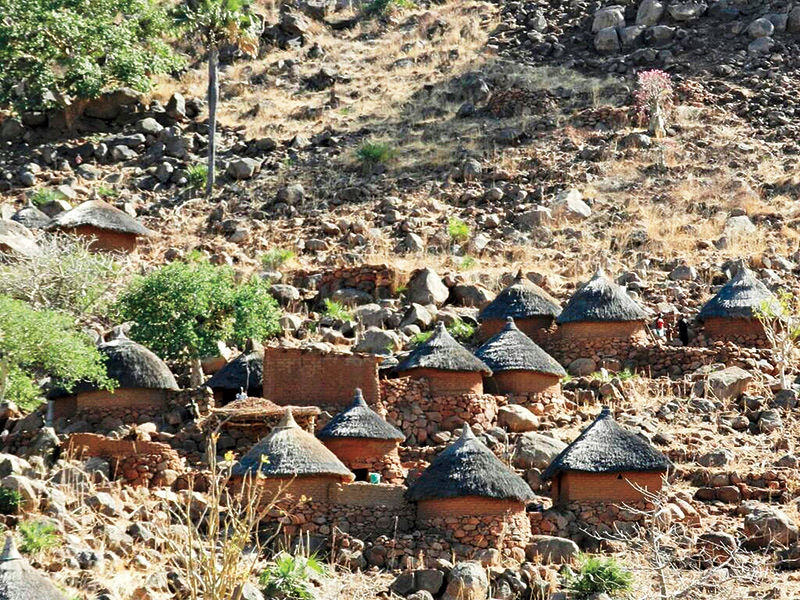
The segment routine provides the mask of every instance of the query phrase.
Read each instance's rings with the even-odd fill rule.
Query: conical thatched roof
[[[143,236],[149,236],[154,233],[145,227],[135,219],[123,211],[118,209],[102,200],[91,200],[83,203],[71,210],[61,213],[54,217],[45,228],[49,230],[60,229],[69,229],[84,226],[91,226],[101,229]]]
[[[339,476],[350,482],[355,477],[340,460],[313,435],[301,429],[294,420],[291,410],[287,408],[283,419],[266,437],[261,440],[234,465],[232,475],[239,476],[260,471],[266,477],[287,478],[298,476],[329,475]],[[266,457],[266,461],[262,461],[262,456]]]
[[[98,346],[99,351],[106,356],[106,368],[108,376],[118,382],[118,388],[144,388],[174,390],[179,390],[176,380],[165,363],[155,354],[143,346],[121,335],[120,337]],[[92,391],[96,388],[90,384],[85,384],[76,385],[76,392]]]
[[[468,424],[464,424],[460,438],[435,457],[430,465],[406,492],[406,497],[412,501],[417,501],[472,496],[477,496],[503,500],[516,500],[522,502],[532,499],[533,495],[531,489],[523,479],[504,464],[481,442],[477,439]]]
[[[663,471],[670,468],[671,462],[640,436],[619,426],[613,418],[608,408],[604,407],[594,422],[590,425],[552,461],[542,475],[544,479],[552,478],[561,472],[574,471],[593,473],[651,472]]]
[[[229,423],[236,424],[244,422],[256,422],[260,425],[264,424],[265,419],[274,418],[285,415],[286,406],[280,406],[265,398],[259,397],[248,397],[233,401],[220,408],[212,408],[210,412]],[[320,409],[315,406],[291,406],[293,414],[300,417],[320,415]]]
[[[511,285],[507,287],[491,302],[481,311],[478,317],[479,321],[484,321],[490,319],[505,319],[509,317],[516,319],[521,319],[541,317],[557,317],[561,312],[561,308],[557,300],[551,296],[544,290],[523,277],[521,270]]]
[[[702,308],[697,317],[700,320],[717,317],[724,318],[754,318],[756,309],[765,301],[775,301],[776,297],[772,293],[744,264],[740,264],[736,273]]]
[[[263,347],[258,346],[250,353],[243,353],[230,361],[210,378],[205,385],[213,389],[233,390],[238,391],[243,388],[249,395],[261,395],[263,383],[263,366],[264,356]]]
[[[404,441],[405,436],[400,430],[386,422],[383,418],[366,404],[361,389],[356,388],[352,404],[345,410],[336,415],[316,436],[321,439],[342,438],[351,438]]]
[[[401,372],[417,368],[424,368],[451,371],[461,371],[480,372],[491,376],[491,371],[488,367],[454,339],[446,329],[443,323],[439,322],[433,335],[426,341],[418,346],[396,367],[396,371]]]
[[[481,360],[495,373],[514,370],[531,371],[562,377],[566,375],[566,371],[559,363],[516,327],[513,318],[509,317],[503,330],[485,342],[476,352],[476,356]]]
[[[646,321],[649,317],[649,311],[629,296],[625,289],[609,280],[600,268],[594,276],[584,285],[577,290],[566,305],[557,319],[557,323],[562,324],[574,322],[613,322]]]
[[[32,256],[39,253],[39,248],[35,238],[31,232],[22,224],[14,221],[0,219],[0,253],[9,253],[26,256]]]
[[[0,556],[0,600],[68,600],[66,596],[58,590],[52,582],[33,568],[18,552],[11,536],[7,536],[2,554]]]
[[[37,229],[42,228],[48,224],[51,220],[49,216],[37,208],[33,204],[29,204],[16,212],[11,218],[11,220],[15,221],[30,229]]]

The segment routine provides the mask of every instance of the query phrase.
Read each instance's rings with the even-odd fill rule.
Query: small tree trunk
[[[661,106],[655,102],[651,109],[649,128],[649,134],[659,139],[666,137],[665,122]]]
[[[217,79],[218,63],[218,53],[216,45],[212,44],[209,49],[208,97],[209,115],[208,126],[209,130],[208,135],[208,167],[206,191],[206,196],[211,198],[215,182],[216,135],[216,117],[218,97],[218,83]]]
[[[202,385],[203,381],[203,373],[202,366],[201,362],[199,358],[194,358],[191,360],[190,371],[190,383],[192,388],[196,388]]]

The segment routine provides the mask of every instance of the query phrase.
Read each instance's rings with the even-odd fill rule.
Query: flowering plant
[[[673,103],[673,87],[670,75],[663,71],[655,69],[639,72],[637,82],[637,88],[634,94],[637,112],[642,123],[649,122],[650,133],[662,137],[664,133],[664,125],[665,117],[672,107]]]

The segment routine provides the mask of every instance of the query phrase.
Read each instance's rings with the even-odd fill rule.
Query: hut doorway
[[[368,481],[368,469],[364,468],[359,468],[355,469],[352,469],[352,471],[355,476],[355,482],[364,482]]]

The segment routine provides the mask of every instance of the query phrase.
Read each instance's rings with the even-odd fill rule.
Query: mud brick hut
[[[32,256],[38,254],[39,250],[36,240],[32,233],[23,225],[15,221],[6,220],[0,219],[0,255],[19,256]]]
[[[578,341],[596,339],[646,340],[646,323],[650,316],[647,310],[628,295],[625,289],[609,280],[600,268],[589,281],[575,292],[556,320],[559,326],[560,340],[565,341]]]
[[[507,553],[513,548],[524,549],[530,535],[530,524],[526,511],[526,503],[533,498],[532,491],[524,480],[505,465],[475,436],[468,424],[464,424],[460,438],[435,457],[428,468],[407,489],[406,498],[417,505],[417,526],[419,530],[440,534],[451,542],[478,548],[497,547]]]
[[[706,336],[711,339],[732,340],[763,339],[765,335],[763,326],[756,316],[757,309],[765,302],[776,302],[776,298],[766,286],[756,278],[753,272],[740,262],[734,275],[702,308],[696,319],[703,323],[703,329]]]
[[[491,376],[491,371],[488,367],[454,339],[446,329],[443,322],[439,322],[433,335],[423,343],[419,345],[394,369],[402,377],[410,377],[414,379],[426,379],[429,383],[431,396],[443,396],[473,393],[474,394],[483,394],[483,376]]]
[[[355,475],[356,481],[366,481],[370,472],[379,473],[383,482],[399,484],[404,483],[405,475],[399,459],[398,446],[405,438],[403,432],[388,423],[365,403],[361,389],[356,389],[352,405],[338,414],[316,435]]]
[[[18,551],[11,535],[7,535],[3,551],[0,555],[0,600],[68,600],[66,596],[49,580],[33,568],[28,562]]]
[[[116,339],[99,345],[98,349],[106,358],[106,370],[109,377],[117,382],[117,386],[113,391],[101,390],[91,384],[83,383],[77,385],[72,395],[56,394],[50,398],[54,401],[54,418],[71,417],[80,412],[86,413],[93,412],[101,417],[133,411],[143,412],[153,416],[162,414],[167,406],[167,396],[169,391],[175,391],[179,389],[174,377],[164,362],[152,352],[143,346],[121,335]]]
[[[476,356],[492,370],[492,376],[484,380],[484,388],[490,393],[525,395],[546,394],[560,395],[560,381],[566,374],[564,368],[526,335],[516,327],[514,319],[509,317],[503,330],[492,337],[476,351]]]
[[[268,499],[275,493],[290,494],[296,498],[303,496],[311,498],[318,503],[328,503],[332,493],[332,488],[339,484],[350,482],[355,478],[348,468],[319,440],[312,434],[301,429],[293,417],[291,408],[286,408],[282,420],[267,436],[260,441],[235,464],[232,470],[232,477],[239,478],[261,474],[264,479]]]
[[[672,463],[640,436],[619,426],[613,418],[609,409],[604,407],[596,420],[554,459],[542,475],[543,480],[551,480],[551,494],[554,504],[563,504],[571,502],[631,502],[644,500],[642,488],[653,494],[661,490],[663,479]]]
[[[91,241],[91,248],[98,251],[130,253],[137,251],[138,238],[152,236],[153,232],[145,227],[135,219],[123,211],[101,200],[92,200],[83,203],[71,210],[61,213],[52,219],[45,229],[52,231],[56,230],[86,238]]]
[[[11,220],[19,223],[31,230],[44,228],[49,223],[51,219],[48,215],[36,207],[29,201],[26,206],[17,211],[11,218]]]
[[[513,318],[518,328],[532,339],[537,340],[545,336],[561,312],[561,308],[557,300],[551,296],[544,290],[531,282],[519,271],[512,284],[499,293],[496,298],[485,307],[479,314],[478,318],[480,325],[478,332],[478,336],[481,341],[487,340],[498,333],[504,328],[507,318]]]
[[[208,380],[205,385],[213,390],[215,402],[218,407],[224,406],[234,401],[238,393],[242,390],[250,397],[258,397],[262,395],[263,387],[263,372],[264,352],[262,346],[257,346],[252,351],[243,353],[227,363]]]
[[[286,407],[279,406],[267,399],[256,397],[247,397],[230,403],[220,408],[212,409],[202,428],[208,433],[218,430],[220,434],[217,443],[218,450],[227,450],[246,451],[270,433],[283,419]],[[314,432],[316,420],[321,411],[318,407],[308,406],[306,407],[292,407],[293,418],[302,429],[310,433]]]

